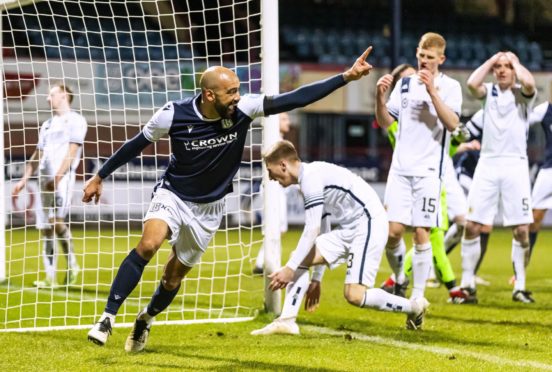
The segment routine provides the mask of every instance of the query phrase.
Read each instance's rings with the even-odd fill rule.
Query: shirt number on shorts
[[[524,211],[528,211],[529,209],[529,199],[527,198],[522,198],[522,210]]]
[[[427,212],[431,213],[435,212],[436,208],[436,199],[434,198],[429,198],[423,197],[423,201],[422,212]]]
[[[353,263],[354,253],[349,253],[347,261],[347,268],[351,268],[353,265]]]

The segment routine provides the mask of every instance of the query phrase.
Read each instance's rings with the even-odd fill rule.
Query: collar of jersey
[[[203,116],[199,109],[197,105],[197,101],[200,99],[201,95],[202,94],[198,94],[196,98],[194,98],[193,103],[193,107],[196,114],[201,120],[208,122],[213,122],[218,121],[221,119],[220,117],[212,119],[207,118]]]

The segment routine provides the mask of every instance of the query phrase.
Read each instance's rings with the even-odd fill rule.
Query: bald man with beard
[[[154,189],[154,194],[144,220],[143,233],[140,241],[123,261],[113,282],[104,312],[98,321],[88,333],[88,339],[98,345],[104,345],[112,331],[116,315],[120,307],[139,282],[145,267],[167,238],[173,248],[165,265],[161,281],[150,302],[137,316],[132,330],[126,341],[125,348],[126,352],[136,352],[144,349],[154,317],[168,307],[178,292],[181,282],[185,276],[200,259],[219,226],[223,215],[225,195],[232,192],[232,181],[239,168],[248,130],[252,121],[258,117],[276,114],[305,106],[322,98],[351,81],[359,79],[369,73],[372,67],[366,60],[371,50],[371,46],[343,73],[299,88],[291,92],[272,96],[249,94],[239,95],[240,81],[234,71],[221,66],[210,67],[202,75],[200,81],[201,92],[193,97],[168,102],[154,114],[139,134],[127,142],[108,159],[98,172],[85,184],[83,202],[98,201],[102,194],[102,181],[117,169],[138,155],[149,145],[167,135],[170,139],[172,152],[167,169]]]

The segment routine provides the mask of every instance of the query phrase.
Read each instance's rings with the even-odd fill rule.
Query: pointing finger
[[[371,52],[373,48],[372,46],[369,46],[364,52],[361,56],[360,59],[363,59],[361,60],[365,61],[367,57],[368,57]]]

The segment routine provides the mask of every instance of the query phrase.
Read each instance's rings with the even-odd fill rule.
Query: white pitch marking
[[[301,326],[302,330],[333,336],[338,336],[342,337],[348,334],[355,339],[368,342],[405,349],[417,350],[436,354],[452,356],[464,355],[476,359],[500,365],[507,365],[516,367],[533,368],[537,368],[543,370],[552,370],[552,365],[536,361],[526,360],[512,360],[505,358],[498,357],[494,355],[444,347],[434,346],[428,346],[415,343],[411,343],[378,336],[371,336],[356,332],[340,331],[330,328],[315,326]]]

